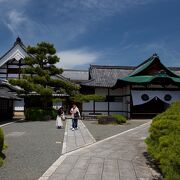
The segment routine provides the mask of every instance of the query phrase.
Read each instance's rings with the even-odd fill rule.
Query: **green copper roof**
[[[158,81],[163,82],[164,80],[167,81],[171,81],[178,84],[180,83],[180,78],[172,77],[169,76],[165,74],[159,74],[152,76],[148,75],[140,76],[131,76],[133,77],[128,76],[124,78],[118,80],[119,83],[134,84],[147,84],[158,80]],[[162,81],[161,80],[162,78]]]
[[[168,68],[163,65],[160,61],[159,57],[155,54],[152,56],[140,65],[130,74],[128,75],[130,76],[134,76],[138,75],[143,71],[153,64],[153,63],[157,62],[158,63],[163,67],[164,71],[170,75],[171,76],[176,77],[180,77],[180,76],[179,76],[172,71]]]
[[[163,65],[160,61],[158,56],[155,54],[147,60],[145,61],[141,64],[131,73],[127,76],[123,78],[117,80],[116,84],[115,84],[114,88],[118,87],[118,85],[129,84],[150,84],[154,83],[163,84],[175,84],[179,86],[180,86],[180,76],[176,74],[168,68]],[[156,71],[158,72],[151,74],[146,74],[146,72],[147,68],[151,67],[154,63],[161,67],[162,68]]]
[[[150,57],[147,61],[147,62],[141,65],[132,72],[129,76],[133,76],[139,73],[148,67],[149,67],[150,64],[154,61],[154,57]]]

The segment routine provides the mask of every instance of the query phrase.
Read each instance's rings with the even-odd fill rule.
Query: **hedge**
[[[3,131],[0,127],[0,154],[2,152],[4,143],[4,136]]]
[[[57,114],[56,110],[52,109],[46,109],[46,110],[38,108],[27,108],[25,111],[25,119],[27,120],[36,121],[55,119],[57,115]]]
[[[3,158],[1,156],[2,156],[2,152],[4,143],[4,136],[3,131],[0,127],[0,165],[1,167],[3,163]]]
[[[125,116],[118,114],[114,114],[111,116],[115,118],[117,123],[119,124],[124,123],[126,123],[127,118],[126,120]]]
[[[160,168],[164,176],[165,180],[172,180],[180,179],[180,101],[173,103],[165,112],[155,117],[152,122],[151,126],[149,130],[150,135],[149,136],[145,141],[147,143],[148,149],[149,154],[154,158],[157,164]]]
[[[109,116],[101,115],[103,116],[98,116],[98,123],[101,124],[108,124],[115,123],[119,124],[126,123],[126,118],[122,115],[118,114],[114,114],[112,115],[107,115]]]

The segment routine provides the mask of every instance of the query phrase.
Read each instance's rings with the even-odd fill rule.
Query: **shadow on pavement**
[[[146,164],[148,165],[156,172],[154,176],[153,174],[153,180],[163,180],[163,177],[157,163],[148,153],[149,152],[144,152],[143,154],[146,159]]]

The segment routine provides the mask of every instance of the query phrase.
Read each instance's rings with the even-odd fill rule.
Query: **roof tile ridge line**
[[[95,79],[90,79],[88,80],[87,80],[79,84],[84,84],[95,81]]]
[[[151,55],[153,56],[151,56],[147,59],[145,60],[137,66],[136,65],[136,69],[145,64],[148,62],[153,60],[157,57],[160,58],[157,56]]]
[[[168,67],[166,67],[163,63],[162,64],[160,60],[161,65],[171,73],[174,75],[176,76],[174,77],[180,78],[180,75],[177,74],[172,70]]]
[[[82,72],[80,71],[84,72],[88,72],[88,68],[87,70],[83,69],[82,70],[80,69],[63,69],[63,73],[65,71],[78,71]]]
[[[129,70],[130,69],[131,70],[137,67],[135,66],[129,66],[125,65],[127,66],[113,65],[90,65],[90,68],[96,69],[94,68],[99,68],[99,67],[103,69],[103,68],[106,69],[104,68],[112,69],[116,69],[114,68],[120,69],[127,68]]]
[[[180,67],[177,67],[173,66],[171,67],[167,67],[171,70],[176,71],[180,71]]]
[[[64,78],[64,80],[71,81],[70,78],[68,78],[64,76],[61,74],[57,74],[54,76],[58,76],[60,78]]]

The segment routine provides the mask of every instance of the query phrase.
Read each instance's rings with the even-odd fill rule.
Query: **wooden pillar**
[[[131,93],[132,85],[130,85],[130,105],[129,103],[130,109],[130,119],[132,116],[132,109],[133,105],[132,102],[132,98]]]
[[[93,100],[93,112],[95,115],[95,100]]]
[[[21,65],[21,58],[19,61],[19,65],[18,63],[19,67],[19,71],[18,69],[19,73],[19,76],[18,76],[20,80],[21,67],[20,69]]]
[[[7,71],[6,69],[6,79],[8,79],[8,63],[7,61],[6,67]]]

